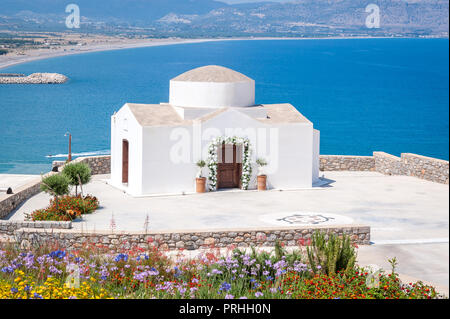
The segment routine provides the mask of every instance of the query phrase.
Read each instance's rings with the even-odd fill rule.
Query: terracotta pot
[[[196,178],[196,192],[199,193],[204,193],[206,190],[206,177],[202,177],[200,178]]]
[[[265,175],[260,175],[258,176],[257,177],[257,187],[258,191],[261,191],[266,190],[266,186],[267,176]]]

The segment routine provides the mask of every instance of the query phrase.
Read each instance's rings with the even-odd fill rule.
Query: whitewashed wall
[[[312,186],[313,154],[313,128],[311,123],[297,123],[296,124],[282,125],[278,125],[279,133],[279,147],[278,166],[276,170],[267,174],[267,179],[269,188],[282,189],[308,188]]]
[[[257,157],[263,157],[269,162],[269,166],[265,168],[269,188],[284,189],[306,188],[311,187],[314,179],[318,177],[319,132],[313,129],[312,123],[301,123],[273,126],[268,126],[234,109],[229,110],[200,125],[177,127],[140,127],[127,107],[123,107],[116,115],[116,122],[112,120],[111,161],[111,176],[112,184],[122,188],[122,139],[127,139],[129,143],[129,182],[127,192],[132,195],[190,193],[195,191],[195,177],[197,172],[196,161],[202,158],[206,160],[208,154],[207,150],[213,138],[220,136],[237,136],[250,138],[252,152],[252,162],[255,163]],[[249,189],[256,189],[257,165],[253,163],[253,170]],[[203,173],[206,178],[209,172],[206,166]],[[126,117],[128,129],[125,131],[124,122]],[[197,139],[197,150],[194,145],[194,138]],[[271,158],[274,154],[279,156]]]
[[[312,181],[313,183],[317,181],[318,181],[319,177],[320,159],[320,131],[319,131],[315,129],[313,131],[313,164],[312,177]]]
[[[125,104],[116,114],[111,117],[111,184],[119,188],[123,188],[122,179],[122,140],[125,139],[129,141],[129,159],[128,180],[127,193],[134,195],[141,195],[142,193],[142,127],[140,126],[127,106]]]
[[[188,152],[189,158],[179,158],[176,154],[171,157],[171,152],[176,153],[177,146],[182,144],[181,136],[184,136],[183,132],[187,132],[187,135],[190,139],[192,135],[192,126],[185,127],[144,127],[143,132],[144,142],[142,176],[142,194],[157,194],[190,193],[195,191],[196,166],[192,160],[192,149],[188,147],[184,151]],[[189,146],[191,141],[189,139],[186,144]]]
[[[231,107],[238,106],[251,106],[255,104],[255,82],[252,81],[226,83],[210,82],[194,82],[172,81],[171,79],[170,84],[169,103],[174,106],[197,107],[222,107],[227,106]]]
[[[255,120],[247,115],[243,114],[236,110],[230,110],[221,114],[220,114],[202,125],[202,135],[204,139],[202,142],[203,157],[206,161],[208,153],[207,150],[212,140],[220,136],[230,137],[235,136],[248,138],[251,144],[252,158],[252,163],[256,162],[257,154],[256,146],[257,144],[257,130],[266,129],[267,125]],[[256,185],[257,167],[255,164],[252,168],[252,172],[249,189],[255,189]]]

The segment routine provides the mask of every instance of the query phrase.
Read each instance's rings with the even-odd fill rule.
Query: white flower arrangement
[[[218,158],[217,151],[218,147],[224,144],[229,144],[238,145],[243,147],[242,170],[241,181],[242,189],[247,190],[249,186],[252,171],[250,143],[248,138],[238,137],[237,136],[229,137],[220,136],[214,139],[211,143],[208,148],[208,156],[207,160],[209,171],[209,188],[211,192],[217,190],[217,172]]]

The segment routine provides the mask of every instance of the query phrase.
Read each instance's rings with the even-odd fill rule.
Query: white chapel
[[[133,196],[160,194],[186,194],[195,192],[198,173],[197,161],[203,160],[207,165],[201,171],[206,179],[206,191],[214,191],[228,188],[255,189],[257,176],[262,171],[267,177],[267,189],[290,189],[309,188],[318,181],[320,132],[290,103],[268,104],[255,104],[255,81],[239,72],[221,66],[209,65],[190,70],[170,80],[169,103],[145,104],[125,103],[111,118],[111,178],[109,183]],[[257,159],[263,159],[268,165],[258,169]]]

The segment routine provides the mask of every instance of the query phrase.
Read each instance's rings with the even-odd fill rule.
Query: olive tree
[[[80,185],[81,195],[83,195],[82,185],[87,184],[91,179],[91,170],[88,164],[82,163],[70,163],[65,165],[61,173],[66,176],[69,180],[70,185],[75,186],[75,194],[76,196],[78,187]]]
[[[65,195],[69,193],[69,184],[70,182],[66,175],[59,174],[55,174],[46,177],[42,179],[40,186],[41,191],[45,192],[53,196],[54,196],[56,204],[58,204],[58,196]]]

